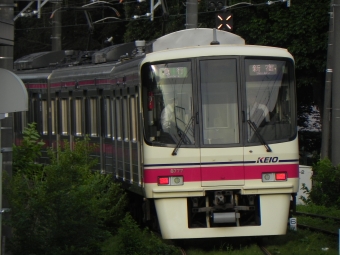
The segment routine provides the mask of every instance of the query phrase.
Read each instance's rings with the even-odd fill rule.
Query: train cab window
[[[75,98],[73,103],[75,104],[73,105],[74,109],[73,112],[74,116],[73,120],[74,122],[74,135],[77,136],[82,136],[84,135],[83,124],[83,99],[81,98]]]
[[[51,128],[51,132],[53,136],[54,135],[56,134],[56,113],[55,115],[56,108],[55,103],[56,105],[56,100],[52,99],[51,102],[51,126],[52,124]]]
[[[202,103],[203,144],[228,144],[239,143],[238,103],[237,82],[236,59],[216,59],[212,60],[200,60],[201,101]]]
[[[59,114],[60,122],[60,134],[63,135],[67,135],[69,134],[69,130],[68,113],[68,99],[61,99],[60,102],[60,116]]]
[[[42,135],[47,135],[48,133],[48,104],[47,100],[43,100],[41,101],[42,111],[41,110],[42,118]]]
[[[296,134],[296,124],[294,87],[293,64],[283,59],[279,60],[275,59],[245,59],[246,85],[246,110],[248,126],[247,127],[247,141],[250,143],[260,142],[259,138],[254,129],[261,135],[263,140],[268,141],[280,141],[294,138]]]
[[[187,61],[182,62],[177,62],[150,64],[145,64],[142,68],[142,92],[143,100],[145,137],[147,141],[168,144],[176,144],[181,140],[184,145],[195,144],[194,123],[192,84],[192,69],[191,62]]]
[[[131,126],[131,141],[133,142],[137,142],[137,123],[137,100],[136,98],[138,97],[131,97],[130,100],[131,121],[130,119]]]

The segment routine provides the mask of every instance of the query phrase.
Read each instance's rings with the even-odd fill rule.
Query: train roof
[[[147,58],[143,61],[153,61],[171,59],[176,59],[189,57],[245,55],[246,56],[266,56],[285,57],[292,58],[287,50],[279,48],[263,46],[255,46],[245,45],[244,39],[237,35],[227,32],[214,29],[204,28],[195,28],[174,32],[161,37],[151,42],[139,41],[111,46],[95,52],[85,52],[69,50],[62,51],[34,53],[16,60],[14,64],[15,69],[20,70],[31,69],[37,76],[48,78],[47,73],[53,73],[53,78],[71,76],[74,78],[81,76],[91,77],[92,73],[101,74],[102,77],[112,72],[115,67],[119,69],[123,60],[126,67],[126,60],[130,60],[142,58]],[[29,78],[31,74],[28,72],[19,75]]]
[[[152,52],[154,52],[172,49],[179,48],[183,48],[199,46],[205,46],[213,44],[215,45],[220,44],[227,45],[245,45],[245,40],[241,37],[235,34],[219,30],[206,28],[195,28],[193,29],[188,29],[175,32],[166,35],[159,38],[152,43]]]
[[[159,52],[151,53],[147,55],[143,62],[152,62],[166,60],[200,57],[210,56],[248,56],[261,57],[259,56],[268,57],[277,57],[288,58],[293,59],[292,55],[285,49],[281,48],[261,46],[245,45],[210,45],[208,46],[199,46],[191,47],[176,49],[171,49]]]

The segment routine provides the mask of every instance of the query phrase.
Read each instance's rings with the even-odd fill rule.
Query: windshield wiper
[[[177,144],[172,153],[172,156],[176,156],[177,154],[177,152],[181,145],[184,139],[184,135],[185,137],[189,129],[191,124],[194,120],[194,117],[196,116],[192,116],[184,131],[180,137],[180,138]]]
[[[249,125],[253,130],[254,132],[257,136],[260,141],[265,147],[267,152],[272,152],[271,148],[270,147],[266,142],[262,136],[258,131],[258,128],[255,123],[249,120],[247,120],[247,121]]]

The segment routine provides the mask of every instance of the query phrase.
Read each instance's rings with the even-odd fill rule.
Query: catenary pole
[[[331,160],[334,167],[340,163],[340,131],[339,133],[340,127],[340,99],[339,101],[340,95],[340,30],[339,32],[340,26],[340,0],[333,0],[334,4],[333,3],[334,23],[334,47],[333,45],[334,52],[333,71],[332,94],[332,133]]]
[[[330,6],[329,19],[328,45],[327,56],[326,73],[325,77],[324,104],[323,112],[322,129],[322,134],[321,157],[322,159],[326,158],[330,158],[331,154],[331,138],[330,140],[331,132],[331,106],[332,90],[333,56],[333,39],[334,35],[333,24],[333,0],[331,0]]]
[[[51,36],[52,42],[52,51],[58,51],[62,49],[61,44],[61,11],[56,11],[53,18],[52,23],[52,38]],[[54,1],[53,2],[54,7],[53,10],[57,10],[61,8],[61,2],[58,0]]]
[[[195,28],[197,28],[198,18],[198,1],[196,0],[187,0],[186,5],[186,29]]]

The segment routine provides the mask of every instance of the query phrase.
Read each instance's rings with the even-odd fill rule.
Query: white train
[[[299,168],[294,61],[288,51],[280,48],[246,45],[241,37],[230,33],[208,29],[189,29],[169,34],[145,45],[143,41],[138,41],[134,44],[126,44],[110,47],[97,52],[83,54],[71,51],[37,54],[20,59],[15,62],[17,73],[27,86],[30,98],[30,110],[28,114],[16,114],[15,128],[18,141],[25,123],[35,121],[44,140],[50,147],[67,138],[71,143],[87,134],[93,142],[100,146],[93,156],[98,157],[98,170],[113,176],[124,183],[124,187],[144,198],[144,205],[137,209],[147,220],[157,217],[163,238],[170,239],[276,235],[285,234],[291,199],[295,198],[298,188]],[[55,64],[47,68],[46,62]]]

